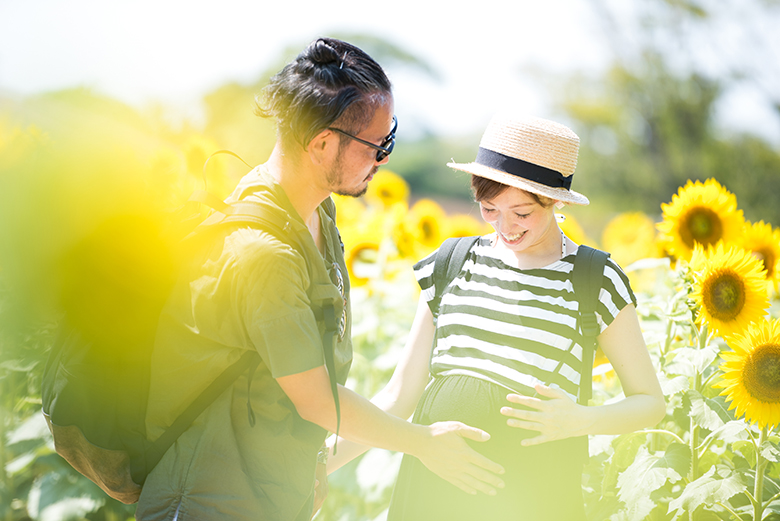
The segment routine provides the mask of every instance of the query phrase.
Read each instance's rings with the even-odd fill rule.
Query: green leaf
[[[602,484],[602,490],[613,490],[617,487],[618,477],[635,459],[639,448],[646,442],[646,433],[637,432],[619,436],[613,441],[614,453],[604,471],[604,476]]]
[[[722,477],[717,471],[715,466],[698,479],[688,484],[679,497],[671,501],[669,507],[669,513],[675,511],[678,515],[683,512],[691,512],[702,505],[709,505],[727,501],[736,494],[747,490],[743,475],[737,472],[733,472],[727,469],[720,469],[726,475]]]
[[[727,443],[733,443],[737,441],[745,441],[749,438],[747,433],[748,425],[742,420],[733,420],[726,423],[721,427],[714,431],[711,435]]]
[[[756,463],[756,454],[755,447],[751,441],[747,440],[740,440],[732,443],[732,450],[735,452],[739,452],[749,463],[751,467],[755,467]]]
[[[35,360],[8,360],[0,363],[0,368],[6,369],[10,371],[28,373],[34,369],[39,362]]]
[[[629,519],[643,520],[655,507],[655,502],[650,498],[650,494],[664,485],[668,480],[674,483],[683,479],[677,468],[690,466],[690,450],[687,455],[687,466],[685,452],[678,447],[685,447],[679,444],[671,444],[680,446],[666,452],[662,457],[649,454],[645,447],[641,447],[634,462],[619,476],[618,481],[619,490],[618,495],[619,499],[625,503]]]
[[[659,373],[658,376],[664,396],[672,396],[688,389],[690,385],[689,380],[687,376],[676,376],[672,378],[667,377],[665,373]]]
[[[30,467],[30,466],[36,458],[36,454],[34,451],[30,451],[23,454],[7,463],[5,467],[5,471],[9,476],[13,476],[21,472]]]
[[[713,346],[708,346],[702,349],[698,349],[687,347],[677,349],[673,351],[674,355],[667,369],[667,373],[689,376],[694,376],[695,372],[702,374],[707,367],[717,358],[717,349]]]
[[[729,422],[735,420],[735,415],[734,410],[730,411],[725,397],[720,395],[706,399],[708,407],[712,410],[715,411],[723,422]]]
[[[698,391],[690,390],[686,394],[691,404],[691,409],[689,414],[697,424],[699,426],[712,431],[723,427],[726,422],[732,420],[733,416],[729,415],[723,402],[719,401],[715,398],[706,399]],[[721,414],[727,415],[725,421]]]
[[[9,446],[23,441],[32,440],[47,439],[51,436],[43,414],[33,414],[13,431],[9,433],[7,442]]]
[[[780,462],[780,449],[770,442],[766,440],[760,448],[761,455],[767,460],[775,463]]]
[[[667,468],[675,470],[681,476],[687,475],[689,471],[691,463],[691,449],[686,445],[674,442],[669,445],[664,453],[653,465],[654,468]]]
[[[60,472],[50,472],[35,479],[28,497],[28,510],[31,517],[36,521],[58,521],[66,519],[81,519],[89,513],[94,512],[104,505],[107,497],[98,486],[71,469]]]

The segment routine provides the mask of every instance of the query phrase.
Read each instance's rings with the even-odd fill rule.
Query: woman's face
[[[496,197],[480,201],[481,214],[484,220],[493,226],[497,233],[499,240],[509,249],[515,252],[521,252],[538,249],[547,249],[553,240],[559,245],[560,234],[554,215],[553,206],[546,208],[539,204],[534,197],[527,192],[514,187],[509,187]]]

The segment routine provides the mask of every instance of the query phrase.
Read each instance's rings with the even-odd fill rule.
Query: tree
[[[763,68],[755,67],[751,53],[743,53],[745,60],[736,63],[726,56],[718,69],[707,68],[699,48],[719,38],[715,31],[724,17],[736,16],[743,5],[677,0],[659,0],[642,4],[633,23],[618,23],[615,14],[601,2],[593,2],[602,18],[614,52],[614,63],[603,78],[586,78],[580,75],[563,82],[564,87],[556,92],[557,103],[574,121],[573,125],[582,138],[578,186],[595,200],[609,202],[615,210],[640,209],[653,212],[689,179],[716,178],[739,197],[748,218],[768,220],[780,225],[780,209],[765,195],[780,189],[780,155],[777,148],[761,135],[721,128],[717,118],[723,100],[733,89],[746,84],[761,86],[780,80],[777,60],[763,62]],[[780,123],[777,92],[765,91],[766,111]],[[778,2],[751,1],[754,9],[763,8],[763,17],[778,17]],[[629,36],[625,24],[637,30]],[[763,49],[761,54],[772,53],[772,49]],[[756,40],[769,36],[759,33]]]

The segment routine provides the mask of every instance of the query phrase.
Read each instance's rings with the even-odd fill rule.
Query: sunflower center
[[[754,253],[761,261],[767,274],[767,278],[771,278],[774,274],[774,265],[776,260],[772,251],[768,247],[767,249],[763,249]]]
[[[769,344],[757,347],[747,360],[742,374],[744,387],[751,396],[757,400],[767,403],[780,403],[780,346],[773,344]]]
[[[739,314],[745,303],[745,289],[744,284],[741,278],[732,272],[726,271],[706,280],[702,291],[704,305],[709,313],[715,318],[722,321],[729,321],[735,319]]]
[[[421,229],[423,234],[424,240],[430,240],[434,236],[435,230],[435,224],[429,221],[430,220],[426,220],[421,223]]]
[[[688,247],[692,249],[697,242],[705,246],[709,245],[713,245],[721,239],[723,234],[722,223],[718,215],[709,208],[699,207],[695,207],[687,213],[683,220],[683,224],[680,229],[680,234],[682,239]]]

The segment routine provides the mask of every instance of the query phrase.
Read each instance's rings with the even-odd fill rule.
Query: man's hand
[[[315,493],[312,517],[313,518],[320,509],[328,493],[329,488],[325,463],[317,463],[315,479]]]
[[[495,474],[503,474],[504,470],[499,464],[495,463],[472,449],[463,438],[484,442],[490,438],[489,434],[479,429],[468,426],[458,422],[439,422],[428,426],[429,436],[421,450],[415,454],[428,469],[469,494],[476,494],[478,490],[489,495],[496,495],[496,488],[503,488],[505,483]]]

